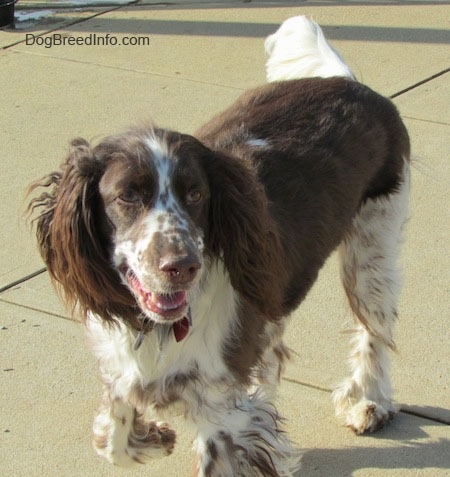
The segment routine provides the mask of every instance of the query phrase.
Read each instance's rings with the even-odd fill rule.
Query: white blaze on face
[[[153,164],[156,177],[156,196],[153,201],[152,207],[148,209],[140,224],[139,233],[135,238],[131,236],[116,245],[114,252],[114,262],[119,269],[125,262],[142,283],[153,287],[153,291],[164,291],[164,283],[158,283],[157,275],[162,251],[153,241],[158,240],[164,244],[164,248],[175,251],[196,250],[200,261],[204,245],[200,231],[195,231],[187,213],[183,208],[175,194],[172,177],[173,171],[173,162],[165,142],[155,137],[148,137],[145,143],[149,150]],[[134,232],[130,229],[130,234]]]

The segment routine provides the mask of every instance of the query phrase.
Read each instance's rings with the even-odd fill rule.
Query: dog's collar
[[[188,311],[187,316],[176,322],[172,326],[173,333],[176,341],[179,342],[183,340],[189,333],[189,329],[192,325],[192,319],[191,310],[189,307]],[[141,323],[141,327],[139,331],[135,341],[134,350],[138,350],[142,343],[145,337],[146,333],[154,329],[155,323],[146,316]]]

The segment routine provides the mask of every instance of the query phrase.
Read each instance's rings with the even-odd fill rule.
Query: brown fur
[[[264,188],[260,182],[251,164],[235,156],[215,153],[206,155],[203,164],[208,176],[212,192],[209,219],[208,247],[213,256],[222,256],[228,270],[233,287],[247,300],[258,308],[259,312],[270,319],[280,317],[282,311],[279,300],[281,289],[278,272],[283,268],[282,253],[277,226],[270,214],[268,203]]]
[[[98,182],[105,169],[105,162],[96,159],[88,143],[82,139],[72,141],[69,155],[60,170],[49,175],[30,186],[29,193],[41,187],[52,188],[31,201],[28,210],[31,215],[37,208],[42,210],[37,219],[37,235],[40,251],[52,279],[63,294],[66,302],[74,311],[78,304],[83,318],[89,310],[98,314],[108,321],[114,321],[114,315],[132,319],[136,314],[135,303],[130,293],[121,283],[116,271],[109,264],[106,239],[99,228],[99,218],[104,213],[101,209],[98,198]],[[105,296],[112,297],[106,301]]]
[[[108,138],[92,150],[85,140],[74,140],[69,155],[60,171],[50,174],[30,187],[30,192],[40,187],[53,188],[31,201],[28,209],[30,214],[36,209],[41,209],[41,213],[37,219],[37,233],[39,248],[52,278],[63,290],[66,303],[80,306],[82,316],[91,311],[101,316],[107,321],[113,321],[115,316],[120,316],[137,329],[141,326],[136,320],[137,311],[135,302],[128,289],[124,287],[110,262],[109,253],[109,237],[110,231],[98,185],[101,178],[109,168],[114,166],[118,153],[133,162],[146,155],[139,140],[145,137],[145,130],[137,129],[120,136]],[[204,213],[209,215],[207,219],[198,218],[208,232],[207,237],[208,253],[212,256],[222,255],[229,271],[232,284],[250,303],[254,303],[265,317],[279,316],[281,311],[276,300],[277,288],[274,273],[281,267],[275,262],[281,258],[275,225],[269,215],[264,192],[252,171],[238,159],[217,154],[206,148],[193,137],[167,131],[157,130],[171,146],[172,154],[181,155],[200,162],[207,174],[214,192]]]
[[[357,82],[343,78],[313,78],[270,84],[244,94],[228,109],[209,122],[196,133],[209,148],[229,151],[245,160],[250,168],[254,169],[260,183],[264,185],[269,214],[275,220],[280,238],[283,258],[277,262],[281,267],[275,275],[283,293],[276,298],[285,315],[298,306],[314,282],[324,261],[342,240],[361,204],[368,199],[394,192],[402,179],[403,161],[409,158],[409,142],[408,135],[395,107],[390,101]],[[266,140],[268,147],[255,148],[248,145],[247,140],[256,138]]]
[[[106,188],[99,190],[99,181],[113,167],[118,156],[130,163],[129,173],[139,182],[143,176],[152,178],[151,159],[143,141],[150,131],[165,144],[174,169],[173,181],[177,188],[184,188],[178,173],[193,170],[205,191],[205,200],[199,207],[188,209],[192,223],[204,230],[207,254],[213,260],[223,260],[233,286],[241,298],[238,317],[241,333],[237,336],[228,336],[222,352],[230,369],[242,383],[249,383],[251,368],[257,364],[262,354],[264,324],[269,320],[276,320],[294,310],[307,294],[325,260],[344,238],[360,206],[368,199],[390,194],[399,185],[404,160],[409,157],[409,145],[407,133],[392,103],[361,84],[342,78],[321,79],[317,78],[270,84],[245,94],[227,110],[200,129],[196,137],[146,126],[106,139],[93,149],[83,140],[74,140],[69,156],[60,171],[52,173],[33,186],[50,189],[31,202],[29,210],[41,209],[37,229],[39,247],[53,280],[61,285],[68,303],[78,303],[84,315],[90,310],[110,322],[118,316],[135,329],[141,329],[135,298],[120,281],[118,273],[111,264],[110,249],[113,235],[124,220],[128,220],[125,228],[135,227],[151,205],[151,198],[140,207],[121,212],[116,204],[110,205]],[[268,147],[255,147],[248,143],[248,139],[263,139]],[[113,181],[121,179],[112,173]]]

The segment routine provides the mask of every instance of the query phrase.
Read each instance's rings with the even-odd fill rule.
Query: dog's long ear
[[[282,255],[277,227],[270,215],[269,206],[264,189],[257,177],[255,171],[238,158],[211,151],[203,160],[210,184],[209,229],[207,235],[207,244],[212,253],[221,257],[229,273],[232,285],[242,296],[254,305],[265,315],[271,318],[276,318],[281,314],[282,302],[281,282],[282,272]]]
[[[84,139],[77,139],[71,142],[71,149],[66,161],[59,171],[53,172],[29,187],[28,193],[42,187],[48,189],[39,196],[32,199],[27,209],[30,216],[38,209],[40,214],[32,221],[37,223],[37,232],[38,246],[53,282],[60,286],[67,304],[74,310],[78,304],[84,318],[89,310],[98,314],[105,320],[114,321],[114,316],[130,310],[130,297],[121,284],[118,276],[109,263],[104,234],[99,229],[99,217],[101,205],[98,194],[98,183],[105,165],[93,157],[89,144]]]

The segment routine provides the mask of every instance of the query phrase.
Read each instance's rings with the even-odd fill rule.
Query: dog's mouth
[[[165,320],[174,321],[180,318],[185,312],[187,308],[187,300],[186,291],[178,291],[171,293],[159,293],[150,291],[145,288],[131,268],[126,268],[123,272],[127,282],[137,297],[143,311],[150,312],[157,315]]]

